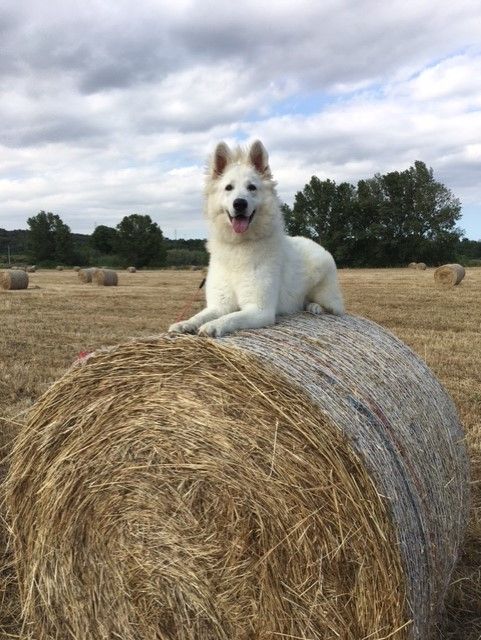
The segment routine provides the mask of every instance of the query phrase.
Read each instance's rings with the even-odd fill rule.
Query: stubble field
[[[156,271],[120,274],[118,287],[103,287],[81,284],[73,271],[41,271],[30,275],[30,289],[23,291],[0,291],[0,443],[3,461],[0,467],[0,479],[6,468],[5,457],[29,407],[66,369],[82,351],[89,351],[133,337],[148,336],[164,331],[195,295],[203,276],[199,271]],[[453,397],[466,430],[472,463],[472,499],[470,527],[462,556],[448,596],[447,613],[439,637],[451,640],[479,640],[481,636],[481,290],[481,268],[469,269],[461,285],[449,290],[435,288],[432,270],[420,271],[405,269],[373,270],[341,270],[340,278],[349,313],[365,316],[388,328],[423,358]],[[16,609],[14,581],[8,568],[0,571],[0,638],[22,638],[12,618]],[[0,521],[0,558],[5,537],[3,517]],[[203,296],[199,295],[190,310],[190,314],[203,306]]]

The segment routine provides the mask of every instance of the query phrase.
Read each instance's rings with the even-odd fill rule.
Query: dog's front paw
[[[187,334],[185,333],[191,334],[195,333],[197,328],[194,323],[193,323],[188,320],[187,321],[183,321],[175,323],[169,326],[168,333],[178,333]]]
[[[222,325],[219,321],[214,320],[206,323],[201,326],[198,331],[198,335],[206,337],[220,337],[226,333],[226,332]]]

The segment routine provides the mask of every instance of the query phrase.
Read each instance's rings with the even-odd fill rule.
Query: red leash
[[[206,277],[204,277],[194,294],[184,307],[175,322],[178,322],[182,320],[190,309],[198,297],[201,290],[204,286],[206,281]]]

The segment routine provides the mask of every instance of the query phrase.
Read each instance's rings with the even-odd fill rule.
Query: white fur
[[[282,215],[268,163],[267,153],[261,142],[255,141],[247,153],[241,149],[231,150],[223,142],[218,145],[212,158],[206,182],[205,197],[205,211],[209,226],[209,247],[210,259],[206,288],[207,307],[188,320],[176,323],[169,328],[170,332],[191,333],[207,336],[221,336],[237,330],[262,327],[273,324],[278,315],[291,314],[304,310],[317,314],[325,311],[337,314],[345,312],[337,278],[336,264],[330,253],[313,241],[302,237],[288,237],[285,233]],[[230,217],[235,217],[234,199],[246,200],[245,217],[255,214],[245,232],[235,233]]]

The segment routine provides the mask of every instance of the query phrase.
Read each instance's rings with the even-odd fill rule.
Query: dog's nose
[[[233,205],[235,212],[240,213],[244,212],[247,208],[248,204],[247,200],[243,198],[237,198],[233,201]]]

